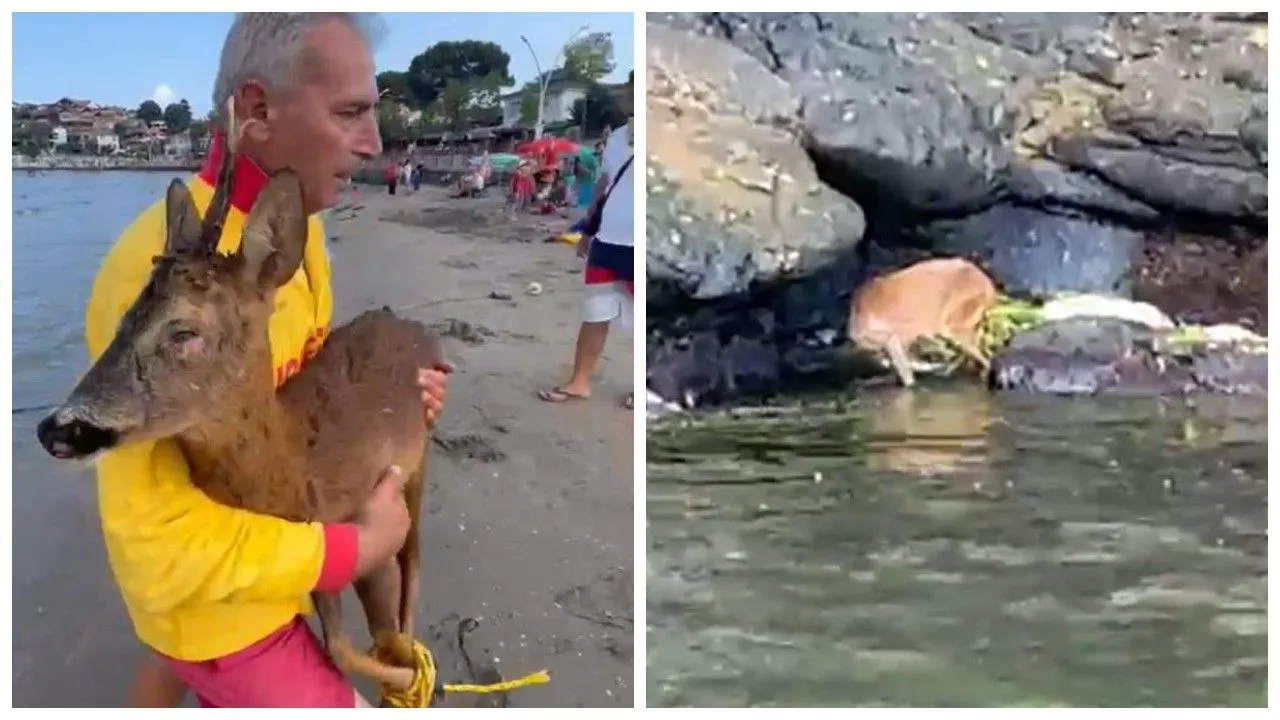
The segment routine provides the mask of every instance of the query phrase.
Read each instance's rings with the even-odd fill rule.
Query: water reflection
[[[650,705],[961,705],[1265,705],[1266,659],[1266,402],[1210,398],[1191,408],[1181,400],[1076,400],[999,396],[963,389],[910,393],[887,389],[850,402],[827,400],[773,409],[651,421],[649,433],[648,697]]]
[[[989,428],[993,421],[992,401],[988,393],[975,389],[946,393],[888,392],[872,396],[864,413],[866,440],[865,466],[868,470],[914,474],[926,477],[964,476],[978,472],[989,463]]]

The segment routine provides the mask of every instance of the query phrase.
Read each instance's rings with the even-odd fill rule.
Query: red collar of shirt
[[[241,153],[236,159],[230,190],[230,204],[243,213],[248,213],[257,197],[267,184],[268,176],[254,161]],[[202,168],[199,173],[199,177],[212,187],[216,187],[218,167],[225,151],[224,139],[222,133],[213,133],[208,155]]]

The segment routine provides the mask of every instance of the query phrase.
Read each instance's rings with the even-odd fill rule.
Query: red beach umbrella
[[[530,157],[537,158],[542,165],[556,165],[560,156],[577,152],[578,144],[564,138],[544,137],[526,142],[516,148],[518,154]]]

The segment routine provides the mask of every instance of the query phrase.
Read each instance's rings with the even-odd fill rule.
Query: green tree
[[[510,83],[509,79],[493,72],[489,75],[470,82],[471,107],[475,109],[482,109],[500,107],[500,102],[503,85]]]
[[[571,116],[574,124],[578,126],[586,136],[592,136],[607,127],[618,127],[626,123],[628,113],[620,101],[618,95],[607,87],[597,84],[592,84],[587,89],[584,97],[575,101],[571,110]]]
[[[563,51],[564,61],[563,68],[567,77],[585,83],[596,83],[615,69],[613,40],[609,32],[593,32],[576,39],[567,44]]]
[[[407,80],[407,74],[399,71],[385,71],[376,75],[376,81],[380,96],[389,99],[402,103],[410,103],[412,99]]]
[[[501,108],[500,101],[503,78],[495,73],[485,77],[469,81],[451,80],[444,87],[434,102],[425,108],[424,117],[438,117],[443,121],[440,128],[460,132],[477,125],[495,125],[501,122]]]
[[[502,109],[501,104],[502,88],[508,83],[508,79],[496,73],[492,73],[476,81],[471,86],[471,96],[467,114],[468,118],[468,124],[472,126],[491,126],[500,124],[502,120]]]
[[[181,132],[189,126],[192,120],[192,113],[187,99],[182,99],[177,103],[170,104],[163,110],[163,118],[169,131],[176,133]]]
[[[519,124],[527,126],[531,126],[536,122],[538,113],[538,105],[540,94],[540,88],[538,82],[529,82],[522,88],[520,96],[519,117]]]
[[[81,154],[87,149],[86,136],[80,133],[68,133],[67,143],[63,146],[66,152],[73,154]]]
[[[436,101],[451,81],[469,83],[493,75],[501,80],[500,86],[510,85],[513,81],[509,73],[510,56],[497,43],[475,40],[437,42],[412,59],[405,74],[405,84],[413,102],[420,106],[426,106]]]
[[[53,132],[53,126],[48,122],[41,120],[37,120],[28,124],[27,129],[27,136],[39,147],[44,148],[48,148]]]
[[[22,154],[31,158],[35,158],[48,149],[52,133],[52,126],[46,122],[37,120],[27,120],[13,126],[13,137],[14,143]]]
[[[203,120],[193,120],[188,127],[188,129],[193,146],[197,145],[203,141],[209,134],[209,124]]]
[[[384,99],[379,102],[376,109],[380,134],[384,148],[390,148],[400,146],[407,138],[407,129],[401,106],[393,101]]]
[[[136,112],[137,118],[148,124],[163,119],[164,112],[158,103],[152,100],[146,100],[140,104]]]
[[[467,82],[460,80],[449,80],[440,93],[437,101],[440,115],[444,118],[448,129],[456,132],[465,130],[468,125],[468,111],[472,96],[472,90]]]
[[[431,135],[441,132],[447,129],[443,124],[437,121],[433,108],[427,108],[415,119],[406,127],[406,135],[413,140],[420,140],[425,137]]]

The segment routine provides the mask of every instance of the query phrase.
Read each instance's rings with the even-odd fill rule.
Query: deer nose
[[[118,442],[119,435],[115,430],[104,428],[76,416],[68,410],[59,409],[42,420],[37,427],[37,437],[40,443],[49,454],[58,459],[72,459],[83,458],[112,447]]]

